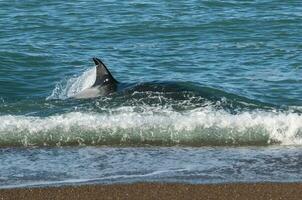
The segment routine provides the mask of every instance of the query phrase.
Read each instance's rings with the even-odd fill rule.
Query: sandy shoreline
[[[302,199],[302,183],[269,183],[247,184],[211,184],[205,185],[175,184],[143,183],[139,183],[135,184],[98,185],[70,186],[57,187],[35,188],[0,189],[0,200],[13,199],[29,199],[33,200],[40,199],[255,199],[259,200],[264,199]]]

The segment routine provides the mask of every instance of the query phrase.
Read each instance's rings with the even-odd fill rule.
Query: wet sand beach
[[[202,184],[198,185],[184,184],[172,184],[150,183],[139,183],[135,184],[96,185],[72,186],[34,188],[0,189],[0,200],[13,199],[29,199],[33,200],[44,199],[122,199],[174,199],[219,199],[253,199],[257,200],[268,199],[302,199],[302,184],[298,183],[278,183],[228,184]]]

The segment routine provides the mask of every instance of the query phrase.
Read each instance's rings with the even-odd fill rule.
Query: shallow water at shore
[[[1,179],[0,188],[32,186],[66,185],[75,184],[109,184],[143,182],[163,182],[203,184],[214,183],[223,183],[240,182],[244,183],[265,182],[298,182],[302,179],[301,170],[301,158],[302,156],[300,147],[276,147],[205,147],[201,148],[165,147],[131,148],[87,147],[43,148],[11,148],[1,149]]]

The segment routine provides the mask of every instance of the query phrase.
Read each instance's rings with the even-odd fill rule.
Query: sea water
[[[124,183],[148,181],[160,182],[202,183],[283,181],[288,182],[301,182],[302,156],[302,55],[302,3],[298,1],[177,1],[135,1],[125,2],[112,0],[99,2],[89,1],[53,1],[49,2],[35,1],[0,1],[0,183],[0,187],[15,187],[88,183]],[[104,97],[92,99],[76,100],[71,97],[95,82],[95,69],[91,57],[98,57],[103,60],[113,75],[121,84],[123,89]]]

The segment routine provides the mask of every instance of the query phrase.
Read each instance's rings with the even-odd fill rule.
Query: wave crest
[[[298,145],[302,144],[302,118],[299,114],[257,111],[253,112],[244,112],[240,114],[233,115],[221,110],[219,111],[209,108],[196,109],[182,113],[171,110],[161,110],[149,108],[143,113],[134,112],[132,107],[122,107],[111,114],[105,113],[93,113],[73,112],[65,114],[46,117],[35,117],[6,115],[0,117],[1,122],[0,129],[0,146],[45,146],[86,145],[107,145],[111,146],[120,145],[125,146],[156,145],[161,146],[182,145],[186,146],[239,145],[268,145],[272,144],[293,145]]]

